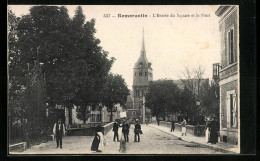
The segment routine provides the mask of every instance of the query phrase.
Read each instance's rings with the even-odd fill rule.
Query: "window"
[[[134,75],[136,76],[136,71]]]
[[[226,114],[227,118],[226,123],[227,121],[227,127],[230,128],[236,128],[237,126],[237,109],[236,98],[237,100],[235,90],[231,90],[233,91],[228,91],[227,94],[227,103],[226,101],[227,112]]]
[[[145,76],[147,76],[147,72],[145,72]]]
[[[227,41],[228,39],[227,44],[228,42],[227,46],[228,48],[227,47],[228,51],[228,56],[229,64],[231,64],[235,62],[236,61],[236,57],[234,51],[234,28],[232,28],[228,30],[227,37]]]
[[[136,96],[139,96],[139,90],[136,90]]]
[[[139,76],[142,76],[142,72],[139,72]]]
[[[132,115],[136,115],[136,112],[134,111],[133,110]]]

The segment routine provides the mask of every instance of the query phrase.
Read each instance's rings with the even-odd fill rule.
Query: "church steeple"
[[[143,29],[143,33],[142,37],[143,35],[142,40],[142,44],[141,55],[146,56],[145,46],[144,37],[144,27]]]
[[[136,62],[134,67],[137,68],[141,67],[139,66],[145,67],[149,67],[149,63],[146,57],[145,43],[144,40],[144,29],[143,27],[142,42],[142,46],[140,55],[138,61]]]

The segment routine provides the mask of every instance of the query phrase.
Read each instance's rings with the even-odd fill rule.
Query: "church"
[[[151,114],[150,110],[145,107],[145,94],[149,92],[149,82],[153,80],[153,70],[151,66],[151,63],[147,60],[145,46],[144,35],[144,31],[143,29],[142,41],[142,45],[140,53],[140,55],[137,61],[134,65],[133,72],[133,84],[131,94],[128,98],[127,103],[127,118],[128,118],[133,121],[133,120],[138,119],[140,123],[143,123],[145,119],[146,120],[151,120]]]

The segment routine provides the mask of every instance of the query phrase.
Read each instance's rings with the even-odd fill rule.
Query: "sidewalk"
[[[180,136],[183,134],[179,131],[177,131],[175,130],[174,132],[170,132],[170,128],[160,126],[153,124],[148,125],[155,128],[156,128],[166,133],[174,136],[177,137],[182,140],[185,141],[192,143],[199,144],[201,146],[207,147],[217,151],[219,151],[227,153],[234,154],[239,153],[237,145],[230,144],[228,143],[220,142],[216,144],[214,144],[206,143],[205,137],[199,137],[189,134],[186,135],[188,136]]]

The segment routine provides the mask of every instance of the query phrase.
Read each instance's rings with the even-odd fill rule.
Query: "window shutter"
[[[233,94],[233,127],[237,127],[237,112],[236,99],[236,94]]]
[[[226,119],[227,125],[227,127],[230,128],[230,95],[228,94],[226,98],[227,99],[226,102],[226,107],[227,107],[226,111],[227,121]]]

